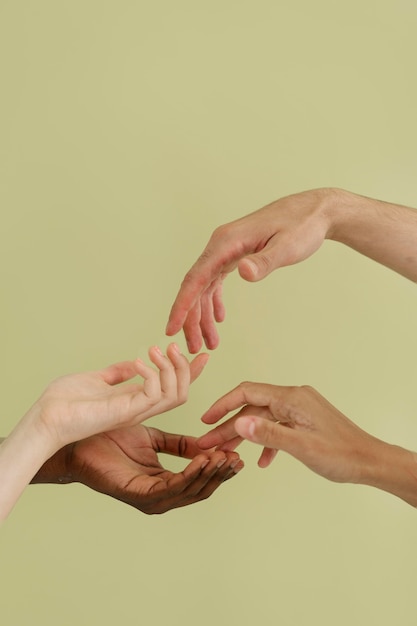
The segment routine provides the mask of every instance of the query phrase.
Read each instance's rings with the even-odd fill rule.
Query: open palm
[[[128,428],[123,428],[99,434],[77,442],[68,448],[67,463],[71,480],[82,483],[95,490],[113,497],[149,514],[163,513],[171,509],[187,505],[207,498],[226,480],[234,475],[243,465],[236,453],[218,451],[214,452],[203,450],[196,445],[194,437],[166,433],[154,428],[145,427],[139,424]],[[158,453],[165,453],[192,460],[182,472],[176,473],[164,468],[158,458]]]

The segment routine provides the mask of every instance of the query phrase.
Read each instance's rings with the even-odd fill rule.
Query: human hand
[[[148,366],[140,359],[118,363],[102,370],[61,377],[51,383],[24,419],[31,420],[48,438],[52,452],[71,442],[84,439],[95,434],[121,427],[135,425],[154,415],[167,411],[185,402],[187,398],[189,384],[199,376],[207,361],[209,355],[199,354],[190,364],[180,352],[177,344],[169,344],[166,357],[157,346],[149,349],[149,357],[157,369]],[[143,384],[136,383],[120,384],[130,380],[136,376],[142,376]]]
[[[267,467],[280,449],[287,452],[318,474],[332,481],[375,484],[372,481],[377,467],[386,453],[388,445],[365,432],[346,417],[311,387],[285,387],[256,383],[243,383],[217,401],[201,418],[206,423],[213,424],[230,412],[243,406],[238,413],[196,441],[203,448],[215,446],[223,450],[233,449],[244,439],[265,446],[258,463],[262,467]]]
[[[147,514],[159,514],[175,508],[188,505],[207,498],[225,481],[232,477],[243,468],[243,463],[237,454],[232,452],[212,451],[203,450],[197,446],[195,437],[185,436],[166,433],[154,428],[148,428],[142,425],[137,425],[94,435],[89,438],[68,445],[45,464],[32,482],[79,482],[93,489],[126,503]],[[164,468],[157,457],[160,452],[192,460],[182,472],[174,473]]]
[[[220,340],[214,323],[224,321],[225,311],[222,299],[222,284],[227,275],[237,267],[241,277],[252,282],[261,280],[275,269],[302,261],[311,255],[320,247],[327,235],[331,224],[327,208],[334,200],[335,190],[319,189],[285,197],[251,214],[216,229],[200,257],[186,275],[171,310],[166,331],[168,335],[173,335],[183,328],[190,353],[197,353],[201,348],[203,340],[209,350],[217,347]]]

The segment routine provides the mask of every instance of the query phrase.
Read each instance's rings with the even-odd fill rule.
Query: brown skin
[[[172,509],[188,505],[208,498],[223,482],[236,474],[244,465],[235,452],[209,451],[199,448],[194,437],[165,433],[157,429],[137,425],[96,435],[66,446],[57,452],[41,469],[31,483],[60,483],[79,482],[97,491],[117,499],[147,514],[160,514]],[[175,473],[164,468],[158,458],[158,453],[164,453],[192,460],[181,473]]]
[[[202,448],[217,446],[224,451],[234,449],[244,438],[265,447],[258,462],[261,467],[267,467],[275,456],[278,450],[282,450],[300,461],[317,474],[335,482],[363,484],[376,487],[398,496],[413,506],[417,506],[417,456],[414,452],[379,440],[361,429],[311,387],[282,387],[268,384],[245,382],[215,402],[202,418],[205,423],[213,424],[232,411],[240,409],[236,414],[199,439],[198,443]]]

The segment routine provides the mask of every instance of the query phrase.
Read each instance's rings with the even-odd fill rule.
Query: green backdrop
[[[329,185],[417,207],[417,88],[415,78],[417,7],[413,0],[315,0],[110,1],[106,0],[0,0],[0,154],[1,388],[1,435],[6,435],[52,377],[146,354],[147,346],[159,342],[165,347],[164,326],[181,278],[216,227],[288,193]],[[0,541],[0,620],[6,626],[169,624],[173,626],[272,623],[288,626],[415,625],[416,511],[395,497],[364,487],[332,484],[316,476],[282,453],[267,471],[256,468],[257,449],[245,443],[241,449],[247,468],[205,502],[152,518],[79,485],[29,487],[2,530]],[[379,437],[409,448],[417,448],[416,351],[417,292],[414,284],[336,244],[327,243],[309,262],[279,271],[260,284],[250,285],[232,275],[224,288],[228,316],[221,329],[221,345],[192,389],[188,405],[152,421],[167,430],[198,434],[205,431],[198,417],[215,399],[244,379],[282,384],[311,384],[365,429]]]

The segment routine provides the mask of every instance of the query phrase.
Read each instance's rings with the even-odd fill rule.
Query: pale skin
[[[326,239],[342,243],[412,280],[417,282],[417,210],[364,197],[337,189],[318,189],[282,198],[257,211],[233,222],[221,226],[215,230],[202,254],[186,275],[171,310],[166,330],[168,335],[173,335],[183,328],[190,353],[198,352],[204,342],[209,350],[218,347],[219,339],[215,323],[223,321],[225,313],[222,297],[223,283],[228,274],[237,269],[241,277],[250,282],[260,281],[276,269],[305,260],[317,251]]]
[[[343,190],[330,188],[313,190],[282,198],[251,214],[216,229],[200,257],[186,275],[173,305],[166,330],[169,336],[183,329],[190,353],[198,352],[204,342],[209,349],[217,348],[219,340],[215,322],[222,322],[226,314],[222,298],[223,282],[229,273],[237,269],[241,277],[250,282],[260,281],[276,269],[305,260],[317,251],[326,239],[340,242],[417,283],[417,211],[411,208],[360,196]],[[243,438],[264,446],[259,463],[261,467],[267,467],[279,449],[285,450],[319,474],[333,481],[362,483],[381,488],[402,498],[417,507],[417,469],[415,453],[381,441],[364,432],[310,387],[281,387],[256,383],[243,383],[239,387],[225,395],[203,416],[203,421],[213,424],[233,410],[240,409],[238,414],[197,441],[201,447],[218,446],[224,450],[233,450]]]
[[[0,521],[6,518],[26,486],[40,470],[38,481],[82,480],[93,488],[128,502],[147,512],[158,512],[205,498],[238,467],[238,457],[218,452],[204,452],[196,446],[194,438],[183,438],[138,426],[146,419],[180,405],[186,401],[190,383],[198,377],[207,361],[207,355],[201,354],[189,363],[175,343],[168,347],[166,357],[157,346],[150,349],[149,355],[154,367],[147,366],[141,359],[119,363],[98,371],[66,376],[53,381],[0,446]],[[156,455],[160,450],[188,458],[195,457],[183,472],[176,475],[165,470],[158,463]],[[112,463],[112,471],[106,476],[106,463]],[[137,376],[142,377],[142,382],[132,381]],[[165,507],[161,500],[166,497]]]

